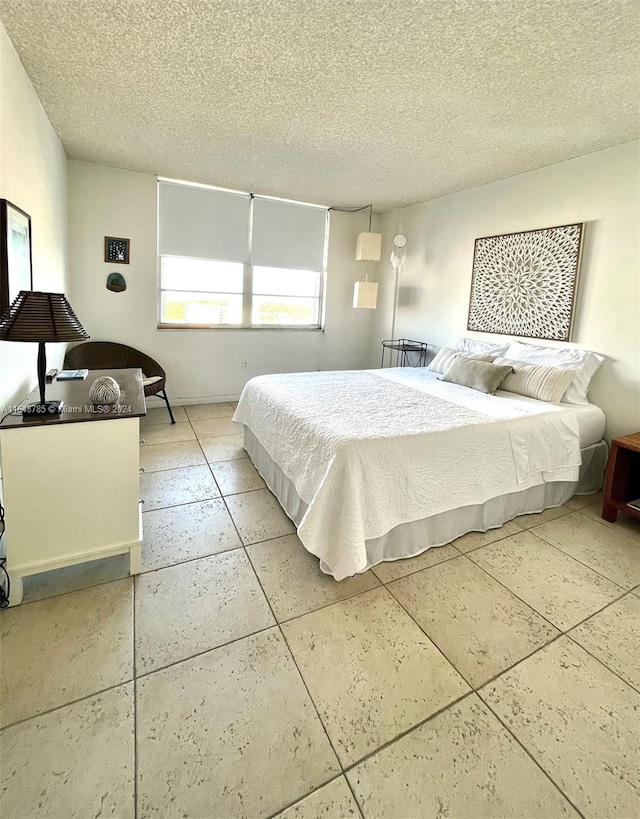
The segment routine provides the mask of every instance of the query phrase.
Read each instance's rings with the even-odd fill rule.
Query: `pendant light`
[[[356,261],[377,262],[381,257],[382,233],[371,233],[372,211],[372,205],[369,205],[369,231],[360,233],[357,237]],[[376,309],[378,285],[376,282],[369,282],[367,273],[364,281],[357,281],[354,286],[353,307],[359,309]]]
[[[381,253],[382,233],[371,233],[372,211],[372,204],[369,207],[370,212],[369,217],[369,231],[360,233],[357,237],[356,254],[356,261],[379,261],[381,257]]]

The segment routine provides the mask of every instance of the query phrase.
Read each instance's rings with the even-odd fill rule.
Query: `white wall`
[[[61,143],[54,131],[7,35],[0,23],[0,197],[7,199],[31,215],[33,246],[33,286],[35,290],[62,292],[67,291],[67,249],[68,229],[67,206],[67,160]],[[38,345],[2,342],[0,346],[0,410],[20,401],[37,383],[36,364]],[[49,344],[47,348],[48,365],[60,366],[66,345]]]
[[[167,372],[169,396],[175,403],[204,400],[220,400],[238,396],[249,377],[263,373],[325,369],[358,369],[368,364],[373,311],[352,309],[353,283],[368,270],[372,274],[374,265],[355,261],[356,236],[369,224],[366,215],[332,212],[328,259],[327,314],[325,332],[266,330],[157,330],[157,238],[156,177],[78,161],[69,161],[71,300],[76,313],[94,340],[115,340],[142,350],[158,360]],[[128,237],[131,241],[129,266],[111,265],[102,261],[105,235]],[[128,289],[121,294],[106,290],[107,273],[114,271],[124,274]],[[249,369],[241,370],[242,361],[249,361]]]
[[[391,238],[400,224],[408,237],[406,265],[400,281],[395,336],[428,341],[440,346],[466,331],[474,242],[477,237],[584,221],[586,225],[572,345],[590,349],[608,357],[592,383],[590,399],[607,413],[607,437],[638,431],[640,420],[640,143],[635,142],[609,149],[386,214],[381,222],[386,244],[378,272],[386,302],[393,302],[393,276],[388,259]],[[390,331],[390,313],[379,317],[374,333],[376,341]],[[487,338],[486,334],[468,333],[479,338]],[[539,342],[559,347],[562,343]]]

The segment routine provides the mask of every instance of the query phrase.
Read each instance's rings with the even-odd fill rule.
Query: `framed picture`
[[[583,222],[567,225],[479,238],[475,242],[469,311],[467,329],[482,332],[563,341],[571,340],[583,233]]]
[[[129,256],[130,240],[126,238],[111,237],[105,236],[105,247],[104,260],[105,262],[121,264],[129,264]]]
[[[5,199],[0,199],[0,315],[4,313],[15,299],[21,290],[31,290],[33,285],[32,274],[32,259],[31,220],[28,214]]]

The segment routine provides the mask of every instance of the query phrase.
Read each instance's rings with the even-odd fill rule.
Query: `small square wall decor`
[[[467,330],[552,340],[567,341],[571,339],[583,230],[583,223],[567,225],[480,238],[475,241],[469,312]]]
[[[129,256],[130,240],[125,238],[109,237],[105,235],[105,248],[104,261],[111,263],[129,264]]]

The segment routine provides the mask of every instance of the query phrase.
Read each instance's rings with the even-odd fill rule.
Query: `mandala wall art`
[[[475,239],[475,245],[468,322],[467,329],[477,331],[552,340],[567,341],[571,338],[583,229],[582,223]]]

